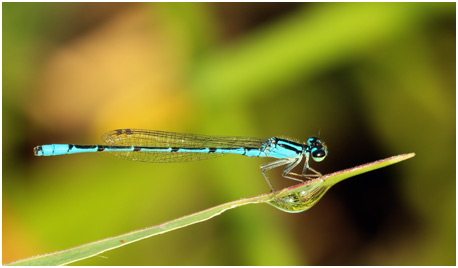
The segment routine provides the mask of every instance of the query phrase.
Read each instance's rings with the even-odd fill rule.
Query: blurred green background
[[[141,128],[212,135],[267,137],[284,136],[305,140],[318,134],[328,145],[329,155],[325,161],[311,164],[317,170],[327,173],[398,154],[416,152],[416,157],[405,162],[350,179],[333,187],[315,207],[302,214],[287,214],[267,205],[252,205],[229,211],[208,221],[126,246],[74,264],[83,265],[456,265],[456,205],[455,164],[456,158],[455,3],[129,3],[3,3],[3,137],[2,141],[3,171],[3,263],[64,249],[160,223],[226,202],[270,191],[258,167],[269,160],[231,156],[199,162],[178,164],[149,164],[125,161],[106,154],[85,154],[42,158],[34,157],[32,150],[35,145],[55,143],[98,144],[103,133],[116,128]],[[276,188],[291,185],[277,169],[269,174]]]

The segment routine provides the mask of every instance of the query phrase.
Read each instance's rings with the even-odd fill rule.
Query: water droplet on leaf
[[[331,186],[320,186],[316,187],[310,187],[310,189],[294,191],[293,192],[289,191],[288,194],[281,195],[273,200],[269,202],[269,204],[283,211],[290,213],[298,213],[307,210],[316,204],[327,191]]]

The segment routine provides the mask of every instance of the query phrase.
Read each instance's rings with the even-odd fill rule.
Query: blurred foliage
[[[102,132],[118,128],[143,128],[204,134],[266,137],[286,135],[304,140],[312,135],[319,135],[327,142],[330,153],[326,161],[311,166],[325,173],[396,154],[416,152],[416,158],[403,164],[368,174],[362,178],[337,185],[311,210],[301,214],[288,215],[268,206],[241,208],[204,223],[131,245],[79,263],[85,265],[454,265],[456,248],[455,165],[456,158],[455,3],[153,3],[3,3],[3,263],[35,255],[63,249],[166,221],[225,202],[269,191],[257,167],[266,160],[232,156],[202,162],[178,164],[147,164],[124,161],[101,154],[89,154],[43,158],[33,157],[32,146],[51,143],[99,144]],[[279,170],[270,174],[277,187],[288,185]]]

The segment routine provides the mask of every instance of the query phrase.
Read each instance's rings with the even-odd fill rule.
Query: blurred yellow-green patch
[[[124,161],[105,154],[85,154],[43,158],[33,157],[33,146],[54,143],[99,144],[102,133],[116,128],[139,128],[223,136],[288,137],[304,142],[309,136],[319,136],[328,146],[329,154],[325,161],[310,165],[323,174],[405,152],[416,152],[416,157],[402,164],[361,175],[366,177],[336,185],[313,209],[301,214],[287,214],[268,206],[249,206],[230,211],[213,220],[130,245],[78,263],[82,265],[456,265],[456,3],[13,3],[2,3],[3,29],[2,151],[3,177],[3,263],[68,248],[150,226],[247,196],[256,196],[270,191],[258,167],[269,160],[230,156],[198,162],[171,164],[149,164]],[[277,190],[292,184],[277,169],[268,174]]]

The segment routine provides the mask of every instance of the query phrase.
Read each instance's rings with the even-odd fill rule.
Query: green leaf
[[[410,153],[391,157],[340,171],[325,175],[315,179],[306,181],[303,183],[284,189],[277,195],[275,199],[269,202],[269,204],[285,212],[294,213],[302,212],[310,208],[317,203],[330,187],[341,181],[351,177],[377,169],[408,159],[416,155],[414,153]]]
[[[278,191],[253,197],[230,202],[223,204],[158,225],[86,244],[65,250],[43,255],[37,256],[7,264],[8,265],[40,265],[44,266],[68,264],[97,255],[102,253],[152,236],[161,234],[181,228],[213,218],[230,209],[249,204],[267,203],[283,211],[294,213],[305,211],[317,203],[330,187],[343,180],[360,174],[380,168],[405,160],[414,156],[414,152],[409,154],[399,155],[330,174],[314,179],[308,180],[303,183]]]

